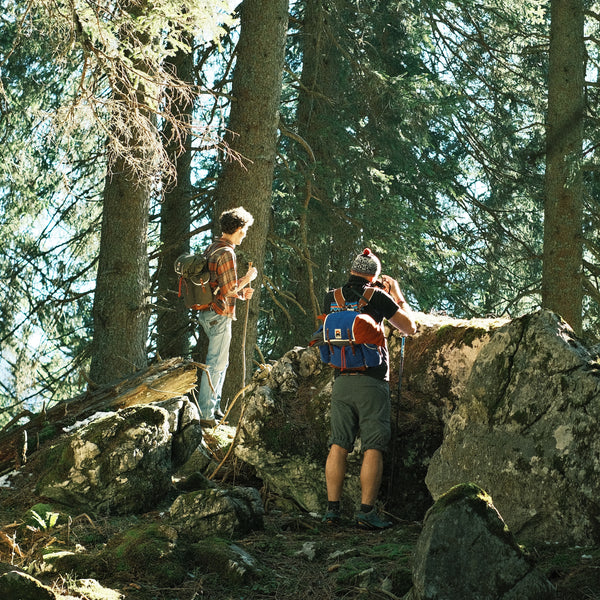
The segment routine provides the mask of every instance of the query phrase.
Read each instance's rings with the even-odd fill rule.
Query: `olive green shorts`
[[[331,434],[329,440],[329,445],[335,444],[345,448],[348,452],[352,451],[356,437],[360,435],[362,450],[373,449],[385,451],[390,440],[391,433],[390,418],[390,400],[389,383],[366,375],[339,375],[333,385],[331,405]]]

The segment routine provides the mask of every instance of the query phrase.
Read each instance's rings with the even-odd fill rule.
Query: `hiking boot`
[[[379,516],[374,508],[370,512],[357,511],[355,518],[357,526],[364,529],[377,530],[387,529],[392,526],[392,522],[382,520]]]
[[[225,415],[224,415],[221,411],[217,410],[215,412],[215,419],[217,423],[221,423],[221,422],[226,425],[229,424],[229,420],[225,421],[223,420]]]
[[[322,522],[329,525],[339,525],[341,522],[341,516],[339,512],[335,511],[329,511],[322,517]]]

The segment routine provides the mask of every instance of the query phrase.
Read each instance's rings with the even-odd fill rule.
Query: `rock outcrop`
[[[555,597],[555,591],[551,583],[539,572],[522,552],[487,494],[475,485],[464,484],[451,489],[438,499],[427,513],[413,559],[413,587],[404,600],[549,600]]]
[[[406,341],[401,399],[398,390],[401,338],[397,332],[388,333],[391,360],[390,377],[392,408],[392,442],[384,463],[385,472],[381,495],[387,509],[409,520],[421,520],[433,500],[425,484],[425,478],[431,457],[442,442],[444,423],[460,400],[465,381],[478,354],[488,342],[494,330],[508,321],[502,319],[460,320],[419,314],[419,333]],[[241,435],[235,450],[237,457],[252,465],[269,490],[291,500],[304,509],[313,512],[321,512],[326,503],[324,471],[329,431],[329,405],[333,380],[332,370],[322,364],[315,349],[296,347],[274,364],[268,375],[257,377],[253,387],[247,394],[245,415],[241,425]],[[361,458],[360,442],[350,455],[342,502],[343,513],[353,514],[360,495],[359,475]]]
[[[329,405],[331,393],[332,375],[330,368],[322,364],[317,350],[297,347],[285,354],[273,367],[267,377],[258,381],[245,399],[246,405],[238,442],[235,448],[236,456],[255,468],[257,476],[263,480],[267,489],[277,495],[293,501],[301,508],[310,512],[320,512],[326,502],[324,465],[328,450],[327,443],[329,432]],[[357,489],[357,470],[349,468],[349,483],[346,487],[343,503],[349,505],[353,491]]]
[[[169,512],[171,522],[181,535],[196,542],[200,541],[212,535],[228,538],[239,536],[263,527],[264,507],[259,493],[255,488],[239,487],[228,489],[216,488],[192,492],[178,496],[171,506]]]
[[[37,487],[39,493],[52,500],[84,512],[123,514],[141,512],[155,507],[164,498],[171,487],[171,477],[173,470],[187,459],[202,440],[198,411],[190,401],[184,398],[177,398],[158,405],[143,405],[131,407],[96,419],[65,437],[38,459],[46,464]]]
[[[442,444],[432,458],[426,480],[433,497],[437,498],[454,485],[464,482],[474,482],[491,494],[498,509],[515,535],[524,540],[556,542],[588,543],[599,538],[600,502],[600,440],[596,434],[600,413],[600,363],[577,339],[570,328],[553,313],[542,311],[515,320],[496,330],[480,351],[462,387],[461,398],[447,420]]]
[[[566,541],[588,543],[600,538],[598,491],[600,467],[600,442],[593,432],[600,417],[600,364],[597,357],[581,344],[560,317],[546,310],[512,320],[491,319],[465,320],[419,315],[419,332],[406,342],[401,399],[397,398],[400,339],[396,333],[390,335],[393,440],[386,461],[381,497],[388,510],[407,519],[420,520],[431,503],[454,485],[474,481],[494,497],[496,505],[514,534],[527,541]],[[307,511],[321,512],[325,502],[323,468],[327,452],[328,412],[332,378],[330,369],[321,365],[316,351],[296,347],[274,365],[269,375],[256,382],[246,398],[247,407],[236,455],[253,466],[269,490],[291,499]],[[350,461],[341,507],[352,512],[358,496],[360,449],[357,445]]]

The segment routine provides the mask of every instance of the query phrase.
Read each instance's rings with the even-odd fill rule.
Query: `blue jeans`
[[[212,310],[206,310],[197,312],[197,318],[209,339],[208,352],[205,360],[214,391],[211,389],[206,372],[203,370],[198,401],[202,419],[215,419],[215,409],[219,409],[223,385],[229,361],[229,351],[232,334],[232,319],[226,316],[217,314]]]

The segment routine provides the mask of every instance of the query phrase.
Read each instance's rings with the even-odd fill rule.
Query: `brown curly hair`
[[[253,216],[246,210],[242,206],[224,211],[220,216],[220,225],[222,233],[231,234],[238,230],[241,227],[253,225],[254,220]]]

